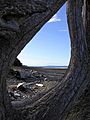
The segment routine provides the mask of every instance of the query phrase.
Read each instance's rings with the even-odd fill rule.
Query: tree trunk
[[[64,4],[66,0],[60,0],[48,1],[50,0],[36,1],[31,0],[29,1],[19,1],[21,0],[16,1],[12,1],[6,0],[8,1],[1,0],[0,3],[0,120],[12,120],[14,119],[12,115],[13,111],[12,106],[9,99],[7,91],[6,80],[7,76],[11,66],[15,60],[17,56],[24,47],[32,38],[39,30],[45,23],[47,21],[53,16],[60,7]],[[53,8],[55,9],[52,9]]]
[[[39,100],[35,102],[31,105],[30,106],[26,105],[26,107],[16,109],[22,113],[21,116],[25,116],[25,118],[26,120],[30,119],[35,120],[63,120],[68,119],[67,117],[68,113],[72,107],[72,106],[77,98],[81,94],[88,84],[89,82],[90,77],[90,73],[89,50],[89,44],[86,43],[90,40],[85,36],[88,36],[86,32],[87,29],[89,29],[88,27],[89,25],[86,26],[86,23],[88,23],[86,19],[86,1],[78,0],[80,1],[72,0],[73,1],[69,0],[67,4],[67,13],[69,29],[70,33],[71,43],[71,49],[72,47],[71,54],[71,59],[68,71],[67,73],[58,86],[57,86]],[[78,120],[82,120],[80,115]],[[89,17],[88,15],[88,19],[89,21]],[[75,119],[74,117],[73,119]]]
[[[7,13],[7,8],[5,8],[7,15],[3,13],[3,3],[8,4],[1,1],[0,9],[1,7],[0,13],[0,27],[1,25],[0,32],[0,120],[18,120],[16,119],[23,120],[65,120],[68,114],[68,113],[77,97],[86,86],[89,82],[90,76],[89,78],[90,70],[90,52],[89,29],[89,1],[87,0],[69,0],[67,4],[67,13],[69,29],[70,33],[71,43],[71,58],[69,67],[67,73],[60,83],[43,97],[37,101],[31,104],[29,104],[29,103],[22,107],[18,106],[17,102],[15,105],[14,105],[10,103],[9,98],[7,93],[6,82],[6,78],[11,65],[12,65],[16,57],[23,48],[31,39],[43,25],[46,21],[50,19],[52,15],[54,15],[57,10],[65,3],[65,0],[53,0],[52,2],[48,0],[47,1],[45,0],[46,1],[40,3],[41,7],[40,7],[32,12],[31,13],[31,9],[28,14],[26,9],[26,10],[22,12],[22,8],[21,10],[17,15],[18,17],[18,14],[22,16],[22,19],[16,17],[14,18],[15,13]],[[17,2],[18,5],[19,3],[19,8],[21,4],[23,7],[25,3],[21,3]],[[8,19],[12,24],[12,21],[14,21],[14,25],[10,24],[8,24]],[[38,5],[35,3],[33,3],[32,8],[36,8],[34,7]],[[14,112],[15,117],[12,117],[13,113]],[[9,15],[9,20],[6,16]],[[14,4],[16,3],[10,3],[10,5]],[[48,5],[44,4],[48,2]],[[26,8],[28,7],[26,5],[25,8]],[[23,12],[24,12],[26,13],[24,15]],[[5,21],[5,23],[2,22]],[[27,99],[26,102],[27,104]]]

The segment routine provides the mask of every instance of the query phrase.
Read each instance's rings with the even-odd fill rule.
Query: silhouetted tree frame
[[[70,109],[76,97],[88,83],[90,78],[89,73],[90,75],[90,46],[89,35],[88,31],[90,31],[89,28],[89,8],[90,10],[89,0],[68,0],[67,5],[67,13],[68,23],[71,41],[71,58],[69,67],[67,72],[61,82],[45,95],[42,98],[30,103],[29,100],[14,103],[16,102],[11,103],[9,99],[7,91],[6,82],[7,76],[11,66],[15,60],[17,56],[21,51],[24,47],[33,37],[48,20],[61,8],[66,1],[67,0],[30,0],[26,1],[16,0],[11,0],[3,1],[5,0],[0,0],[0,120],[33,120],[65,120],[68,113],[68,109]]]

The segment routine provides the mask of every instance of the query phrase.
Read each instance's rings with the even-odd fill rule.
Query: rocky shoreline
[[[63,76],[66,70],[60,70],[60,71],[58,70],[37,68],[33,67],[35,68],[23,66],[13,66],[10,71],[8,76],[7,83],[8,90],[10,98],[12,102],[19,101],[27,99],[33,100],[31,99],[35,98],[36,100],[38,99],[44,95],[54,87],[57,85],[61,78],[56,77],[59,75],[59,77],[61,72],[61,77]]]

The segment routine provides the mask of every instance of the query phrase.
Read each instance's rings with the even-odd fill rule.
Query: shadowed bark
[[[2,0],[0,2],[0,120],[18,120],[16,119],[23,120],[65,120],[72,105],[79,94],[85,88],[88,83],[90,78],[89,73],[90,75],[90,51],[89,32],[88,34],[89,28],[89,5],[88,0],[68,0],[67,5],[67,15],[71,41],[71,58],[69,67],[68,71],[65,76],[59,84],[49,92],[40,99],[38,101],[31,103],[30,105],[29,100],[23,101],[22,102],[18,104],[18,103],[11,104],[8,97],[6,86],[6,78],[10,68],[14,61],[17,56],[23,48],[39,30],[60,8],[66,1],[67,0],[36,0],[20,1],[13,0],[13,2],[8,0],[6,2]],[[12,116],[14,112],[14,117],[12,117]]]

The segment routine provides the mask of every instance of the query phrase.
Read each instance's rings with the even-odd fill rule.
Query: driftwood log
[[[90,5],[89,0],[68,0],[67,3],[67,13],[68,23],[71,41],[71,58],[69,67],[67,72],[61,82],[50,91],[46,94],[40,99],[30,104],[27,101],[24,107],[18,107],[17,109],[18,104],[15,104],[15,108],[11,103],[9,98],[8,95],[6,84],[7,75],[17,56],[25,46],[33,37],[48,20],[61,8],[66,1],[67,0],[12,0],[0,0],[0,120],[54,120],[69,120],[68,115],[75,102],[80,94],[85,90],[87,85],[89,84],[90,78],[90,33],[89,35],[90,27]],[[72,118],[71,120],[83,120],[80,116]],[[88,113],[88,117],[84,119],[85,120],[89,120],[90,118],[89,114]],[[84,110],[83,113],[84,115]]]

